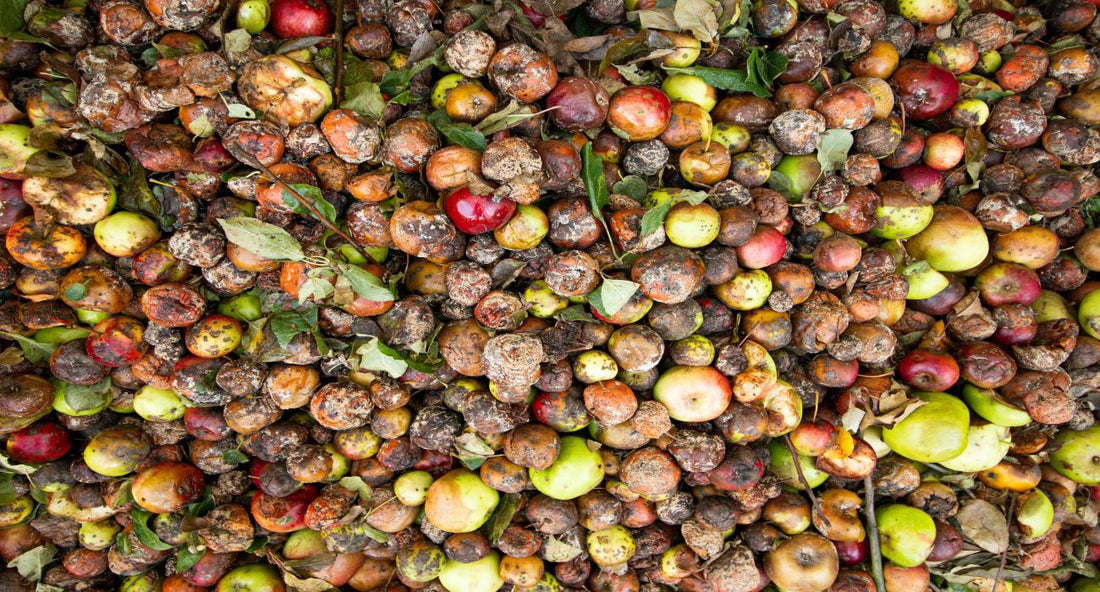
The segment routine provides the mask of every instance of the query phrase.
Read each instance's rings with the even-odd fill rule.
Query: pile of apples
[[[98,0],[90,2],[0,2],[0,378],[0,592],[562,591],[623,592],[1099,592],[1100,588],[1100,178],[1099,2],[975,0],[496,0]]]

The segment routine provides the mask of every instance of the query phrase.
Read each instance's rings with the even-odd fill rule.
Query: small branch
[[[335,30],[335,83],[334,94],[336,107],[342,102],[343,94],[344,58],[344,46],[343,42],[344,24],[343,20],[344,14],[344,0],[335,0],[335,11],[336,15]]]
[[[884,580],[882,558],[877,522],[875,512],[873,476],[868,475],[864,480],[865,513],[868,525],[868,536],[870,545],[872,573],[878,592],[886,592]]]
[[[991,588],[991,592],[997,592],[998,585],[1001,580],[1006,563],[1008,549],[1010,545],[1006,545],[1005,549],[1001,552],[1000,557],[999,565],[994,578],[993,584]],[[1006,515],[1006,520],[1011,526],[1016,503],[1017,495],[1014,491],[1010,496],[1009,504]]]
[[[820,504],[812,488],[805,477],[800,462],[800,458],[788,434],[784,436],[784,440],[792,456],[792,460],[796,473],[801,484],[805,487],[812,504],[812,512],[819,517],[823,524],[827,527],[831,526],[831,523],[821,510]]]
[[[263,163],[253,156],[249,155],[249,164],[258,169],[266,175],[272,178],[275,183],[284,191],[288,191],[324,226],[335,234],[343,239],[358,253],[363,256],[366,256],[359,248],[350,236],[331,222],[322,214],[311,200],[305,197],[290,185],[276,175]]]

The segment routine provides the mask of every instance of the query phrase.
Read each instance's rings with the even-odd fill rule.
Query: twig
[[[343,20],[344,14],[344,0],[335,0],[335,11],[336,15],[335,30],[334,34],[336,43],[335,50],[335,86],[334,91],[335,103],[338,107],[342,101],[343,94],[344,56],[343,34],[344,24]]]
[[[819,517],[823,524],[827,527],[831,526],[831,523],[821,510],[821,506],[808,481],[805,477],[802,469],[799,456],[788,434],[784,436],[784,440],[792,456],[792,461],[799,480],[806,489],[812,505],[812,511]]]
[[[882,557],[877,522],[875,514],[874,487],[872,475],[868,475],[864,480],[865,513],[867,520],[869,533],[868,533],[871,555],[871,564],[872,572],[878,592],[886,592],[883,572]]]
[[[1002,576],[1006,564],[1007,552],[1010,545],[1006,545],[1004,550],[1000,553],[1000,561],[991,588],[991,592],[997,592],[997,588]],[[1017,496],[1014,491],[1010,496],[1008,509],[1006,515],[1006,520],[1010,525],[1013,518]]]
[[[360,255],[365,256],[350,236],[327,219],[318,209],[311,200],[305,197],[290,185],[273,173],[269,167],[253,156],[249,155],[249,164],[273,179],[276,184],[284,191],[288,191],[324,226],[335,234],[343,239]]]

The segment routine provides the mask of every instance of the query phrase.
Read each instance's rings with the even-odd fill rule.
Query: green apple
[[[262,32],[269,22],[271,14],[270,6],[267,0],[245,0],[238,5],[236,18],[237,26],[246,30],[249,34],[254,35]]]
[[[633,556],[636,550],[636,545],[632,535],[627,529],[620,525],[616,525],[606,529],[590,532],[587,537],[587,549],[592,560],[601,567],[608,567],[623,564]]]
[[[1081,430],[1062,429],[1057,432],[1054,440],[1062,445],[1051,455],[1050,464],[1058,472],[1064,476],[1078,483],[1086,485],[1100,485],[1100,424]]]
[[[75,308],[74,311],[78,320],[82,323],[88,325],[93,326],[111,317],[110,313],[102,311],[95,311],[84,309]]]
[[[1017,427],[1030,424],[1032,420],[1030,416],[1026,411],[1008,403],[995,391],[991,389],[983,389],[968,383],[962,388],[962,398],[974,413],[987,421],[1000,426],[1011,427]]]
[[[1070,588],[1071,592],[1100,592],[1100,579],[1094,578],[1080,578],[1073,583]]]
[[[936,537],[936,526],[931,516],[919,509],[901,504],[894,504],[876,510],[875,516],[878,526],[882,555],[899,566],[906,567],[913,567],[923,564],[933,548]]]
[[[84,461],[93,472],[109,477],[120,477],[133,472],[149,453],[152,447],[151,441],[140,427],[125,424],[108,427],[92,437],[82,453]]]
[[[814,186],[821,173],[821,167],[816,154],[809,154],[800,156],[790,155],[784,156],[778,165],[774,169],[767,182],[768,187],[797,202]]]
[[[707,83],[701,78],[695,75],[680,73],[675,73],[666,77],[661,87],[671,101],[685,101],[695,103],[708,112],[717,104],[717,93],[715,88]]]
[[[426,502],[428,491],[434,479],[430,473],[420,470],[405,473],[398,477],[394,482],[394,493],[398,500],[402,503],[409,506],[418,506]]]
[[[949,279],[942,273],[934,269],[926,261],[920,261],[904,267],[903,276],[908,280],[908,290],[906,298],[910,300],[921,300],[933,297],[949,286]]]
[[[1052,503],[1045,493],[1039,489],[1034,489],[1021,495],[1015,517],[1023,533],[1030,538],[1036,538],[1041,537],[1049,531],[1053,524],[1054,516],[1054,508]]]
[[[223,300],[216,306],[219,313],[224,315],[246,323],[257,320],[263,316],[260,299],[257,295],[250,293],[245,293]]]
[[[84,416],[93,415],[102,411],[108,407],[113,397],[109,388],[102,394],[101,403],[86,408],[76,409],[70,405],[70,398],[74,398],[74,404],[82,405],[76,403],[75,398],[79,397],[82,403],[86,403],[92,398],[83,396],[84,392],[91,392],[92,387],[80,386],[53,379],[54,391],[53,409],[60,414],[71,416]]]
[[[488,555],[472,563],[463,563],[456,561],[447,561],[438,577],[439,581],[448,592],[495,592],[505,584],[499,573],[501,554],[496,551],[491,551]]]
[[[718,298],[729,307],[739,311],[748,311],[758,309],[766,303],[773,289],[773,285],[769,275],[762,269],[748,269],[737,271],[731,279],[714,287],[714,291]]]
[[[1094,289],[1086,295],[1079,305],[1078,312],[1078,320],[1082,328],[1087,334],[1096,339],[1100,339],[1100,289]]]
[[[971,426],[968,431],[967,438],[967,445],[964,451],[956,457],[942,461],[938,464],[948,469],[960,472],[976,472],[989,469],[997,465],[1007,454],[1012,443],[1009,428],[991,423],[978,426]]]
[[[95,225],[93,234],[98,245],[106,252],[117,257],[131,257],[140,253],[158,241],[161,236],[160,228],[156,221],[140,213],[125,211],[120,211],[105,217],[98,221]]]
[[[912,258],[927,261],[932,268],[942,272],[960,272],[974,268],[984,261],[989,252],[989,242],[984,228],[979,220],[972,214],[961,208],[954,206],[936,206],[932,220],[925,229],[907,241],[906,248]]]
[[[803,489],[794,464],[790,450],[782,439],[777,438],[771,440],[768,445],[770,453],[770,462],[768,470],[784,484],[797,489]],[[814,488],[825,482],[829,478],[828,474],[815,468],[815,458],[799,454],[798,459],[803,475],[810,486]]]
[[[890,240],[910,238],[925,229],[933,218],[934,210],[932,204],[923,204],[910,194],[898,191],[885,192],[882,198],[882,204],[876,208],[875,215],[877,222],[871,233],[878,237]]]
[[[598,451],[592,449],[586,439],[578,436],[566,436],[561,438],[560,452],[557,458],[549,468],[540,470],[529,469],[530,480],[536,489],[549,497],[560,500],[569,500],[574,499],[590,491],[601,483],[604,477],[603,461]]]
[[[477,474],[465,469],[456,469],[445,474],[431,484],[428,490],[424,507],[425,515],[432,524],[445,532],[454,533],[471,532],[478,529],[488,520],[499,501],[499,493],[483,482]]]
[[[81,523],[78,533],[78,540],[81,546],[94,551],[107,550],[114,544],[116,536],[122,529],[120,525],[113,519],[106,519],[97,521]]]
[[[967,433],[969,429],[969,410],[963,402],[954,396],[941,392],[919,392],[912,395],[917,398],[926,402],[894,426],[883,430],[883,439],[892,450],[904,457],[920,462],[939,462],[954,458],[963,452],[967,445]]]
[[[280,573],[275,566],[261,562],[234,568],[223,576],[218,582],[215,592],[285,592],[286,588]]]
[[[1074,318],[1067,302],[1060,294],[1049,290],[1042,290],[1038,298],[1031,304],[1031,308],[1035,315],[1036,321],[1040,323],[1052,320],[1066,319],[1070,319]]]
[[[11,176],[21,174],[29,157],[40,150],[30,145],[29,139],[30,127],[22,125],[3,122],[0,126],[0,175]]]
[[[149,385],[144,385],[136,393],[133,398],[133,406],[134,412],[145,420],[159,422],[169,422],[181,418],[184,414],[186,407],[178,395],[172,389],[159,389]]]

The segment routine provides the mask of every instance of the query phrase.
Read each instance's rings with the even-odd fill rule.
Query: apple
[[[92,438],[83,450],[82,456],[86,464],[93,472],[110,477],[121,477],[133,471],[153,448],[149,438],[141,428],[133,425],[117,425],[102,430]]]
[[[272,0],[270,4],[271,22],[274,32],[282,39],[312,36],[326,36],[332,33],[334,26],[334,16],[326,3],[321,0]]]
[[[1008,427],[1016,427],[1028,425],[1032,420],[1027,411],[1010,404],[992,389],[983,389],[971,384],[965,384],[962,390],[962,398],[974,413],[993,424]]]
[[[313,484],[305,484],[289,495],[281,497],[272,496],[259,491],[254,494],[251,503],[251,514],[256,523],[268,531],[279,533],[289,533],[305,527],[305,515],[310,505],[318,496],[318,489]]]
[[[807,154],[805,155],[787,155],[782,158],[767,180],[768,187],[796,202],[800,201],[810,190],[821,176],[821,167],[816,154]]]
[[[465,469],[455,469],[445,474],[431,484],[428,490],[424,508],[425,515],[432,524],[445,532],[454,533],[471,532],[478,529],[488,520],[499,501],[499,493],[485,484],[477,474]]]
[[[946,391],[956,383],[959,377],[960,369],[956,360],[948,352],[918,348],[909,352],[899,361],[896,371],[899,378],[909,386],[924,391]]]
[[[143,385],[133,397],[132,407],[134,412],[147,421],[168,422],[182,418],[187,408],[176,392],[170,389],[161,389],[148,385]]]
[[[400,475],[394,482],[394,491],[395,495],[401,503],[411,506],[418,506],[424,504],[427,498],[428,491],[434,479],[430,473],[420,470],[415,470]]]
[[[29,141],[30,127],[18,124],[4,123],[0,125],[0,176],[15,179],[22,178],[22,172],[29,158],[40,150],[30,145]]]
[[[472,192],[465,186],[456,190],[445,197],[443,203],[443,209],[459,231],[469,235],[481,234],[495,230],[507,222],[512,216],[516,209],[516,203],[510,199],[497,197],[490,195],[479,195]]]
[[[1085,333],[1096,339],[1100,339],[1100,289],[1095,289],[1087,294],[1079,304],[1078,313],[1078,320]]]
[[[729,381],[722,373],[712,366],[675,366],[661,374],[653,388],[653,397],[668,408],[669,416],[675,420],[694,423],[710,421],[721,415],[732,399],[732,389]]]
[[[929,590],[930,576],[929,569],[926,564],[910,567],[903,567],[888,563],[883,568],[884,581],[886,588],[886,592],[924,592]]]
[[[860,541],[834,541],[834,545],[837,550],[840,562],[845,566],[853,566],[864,562],[870,556],[870,541],[867,537]]]
[[[941,392],[917,392],[912,396],[926,402],[894,426],[883,430],[883,439],[890,448],[902,456],[918,462],[939,462],[956,457],[966,449],[969,426],[969,410],[963,402],[954,396]]]
[[[58,459],[66,455],[71,448],[72,444],[69,433],[65,428],[54,422],[44,422],[26,427],[9,435],[5,446],[9,455],[14,461],[21,463],[47,463]]]
[[[799,455],[804,456],[816,457],[825,453],[830,447],[834,446],[837,439],[837,430],[835,426],[823,420],[813,422],[805,422],[798,425],[790,434],[792,444]]]
[[[899,566],[906,567],[913,567],[923,564],[932,550],[936,537],[936,526],[931,516],[919,509],[902,504],[894,504],[877,509],[875,515],[878,527],[882,555]]]
[[[561,500],[571,500],[587,493],[599,485],[604,477],[604,468],[602,458],[597,450],[593,450],[586,439],[578,436],[563,436],[561,440],[559,456],[548,469],[529,469],[529,474],[532,485],[539,491],[549,497]]]
[[[586,544],[591,560],[602,568],[606,568],[626,563],[634,554],[636,550],[636,544],[629,530],[621,525],[616,525],[609,528],[588,532]]]
[[[285,592],[286,590],[281,574],[275,566],[262,562],[238,567],[228,572],[217,584],[214,592]]]
[[[784,484],[797,489],[803,489],[793,462],[791,453],[782,439],[777,438],[771,440],[768,445],[770,453],[770,463],[767,469]],[[810,487],[816,487],[822,484],[829,478],[829,474],[816,468],[814,458],[799,454],[798,459],[803,475]]]
[[[948,460],[940,461],[941,465],[951,470],[961,472],[977,472],[989,469],[997,465],[1007,454],[1012,444],[1009,428],[990,423],[982,425],[971,426],[967,435],[967,445],[963,452],[957,456]]]
[[[1054,506],[1046,494],[1040,489],[1036,488],[1021,495],[1018,501],[1018,508],[1015,514],[1015,518],[1023,533],[1030,538],[1039,538],[1046,534],[1053,525],[1054,515]]]
[[[992,307],[1013,304],[1029,306],[1039,297],[1042,289],[1039,277],[1035,271],[1018,264],[1012,263],[1000,262],[992,265],[981,271],[975,279],[974,285],[979,291],[980,298],[985,305]]]
[[[180,511],[184,506],[198,501],[204,491],[205,481],[203,473],[195,466],[184,462],[166,461],[154,465],[139,472],[131,486],[134,502],[143,509],[158,514],[165,514]]]
[[[266,55],[245,65],[237,81],[238,96],[251,108],[263,113],[266,118],[277,124],[292,127],[317,121],[331,106],[333,101],[332,90],[319,72],[312,67],[298,62],[284,55]]]
[[[906,246],[909,255],[915,259],[927,261],[933,269],[943,272],[957,272],[969,270],[981,264],[989,253],[989,240],[981,223],[974,215],[957,206],[935,206],[932,220],[926,228],[908,240]]]
[[[946,188],[944,173],[924,164],[913,164],[900,169],[893,175],[917,192],[922,202],[930,204],[939,200]]]
[[[833,543],[818,534],[804,532],[793,536],[765,555],[764,562],[764,569],[768,576],[777,587],[786,592],[818,592],[829,589],[836,580],[839,569],[839,558]]]
[[[875,210],[876,226],[870,231],[873,235],[889,240],[910,238],[925,229],[932,220],[934,213],[933,205],[919,202],[910,192],[898,191],[885,191],[882,195],[882,202]]]
[[[787,243],[785,237],[774,227],[761,224],[755,230],[753,234],[746,243],[735,248],[739,262],[742,267],[750,269],[762,269],[776,263],[781,260],[787,249]]]
[[[245,0],[237,6],[236,19],[237,26],[246,30],[249,34],[254,35],[258,34],[264,30],[268,24],[271,18],[271,7],[267,0]]]
[[[282,551],[283,557],[288,560],[300,560],[315,557],[319,559],[326,558],[320,565],[303,569],[311,577],[321,579],[336,587],[344,586],[367,559],[362,553],[341,553],[333,556],[327,548],[320,532],[308,529],[301,529],[290,534],[283,546]]]
[[[1037,298],[1031,305],[1032,310],[1035,314],[1036,321],[1042,323],[1053,320],[1064,319],[1073,319],[1074,317],[1065,299],[1058,293],[1048,290],[1042,290]]]
[[[438,578],[439,582],[449,592],[496,592],[506,583],[499,575],[501,554],[494,550],[479,560],[469,563],[464,563],[452,560],[446,562]]]
[[[766,303],[773,289],[773,285],[770,277],[762,268],[752,270],[741,270],[735,273],[731,279],[714,287],[715,295],[725,304],[734,310],[747,311],[758,309]]]
[[[908,283],[907,300],[925,300],[930,299],[944,292],[950,285],[950,279],[935,269],[927,261],[918,261],[905,267],[902,273]]]
[[[1051,455],[1050,464],[1059,473],[1077,483],[1088,485],[1100,485],[1100,424],[1081,430],[1061,429],[1056,433],[1054,440],[1062,445]]]

